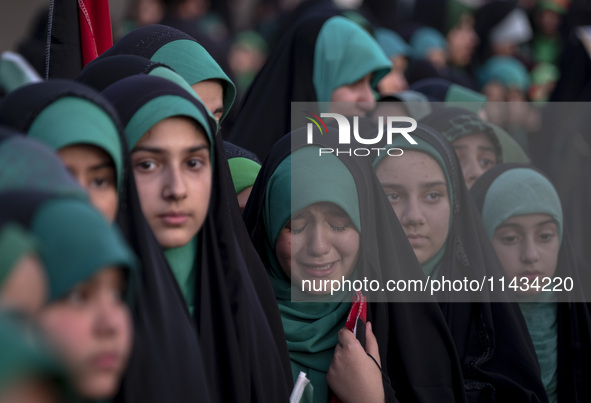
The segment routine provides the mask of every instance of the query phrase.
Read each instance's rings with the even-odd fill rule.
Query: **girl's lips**
[[[409,242],[412,246],[419,245],[425,242],[425,237],[421,235],[417,234],[407,234],[407,238]]]
[[[178,226],[182,225],[188,220],[189,216],[188,214],[182,213],[167,213],[159,216],[164,222],[166,224],[173,226]]]
[[[527,277],[530,282],[541,275],[541,272],[537,271],[526,271],[520,274],[521,277]]]
[[[110,371],[119,368],[121,359],[120,355],[116,353],[112,353],[106,352],[108,353],[99,353],[92,357],[91,361],[91,365],[97,369]]]
[[[308,275],[312,277],[322,278],[327,277],[331,275],[335,272],[336,268],[336,262],[332,262],[323,265],[319,265],[315,264],[314,265],[306,264],[301,264],[301,266]]]

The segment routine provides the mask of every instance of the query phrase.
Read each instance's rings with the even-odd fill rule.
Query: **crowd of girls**
[[[582,232],[571,234],[560,194],[547,174],[532,164],[529,139],[523,126],[507,128],[487,103],[496,92],[492,86],[476,92],[454,38],[466,34],[470,14],[462,14],[446,27],[447,40],[431,28],[416,28],[410,46],[394,33],[324,2],[296,9],[277,31],[282,33],[238,106],[236,85],[195,37],[170,26],[151,24],[131,31],[72,79],[50,79],[13,85],[0,100],[0,402],[64,402],[87,401],[146,402],[590,402],[591,396],[591,318],[588,307],[586,251],[577,249]],[[304,281],[328,280],[474,279],[499,278],[533,280],[571,278],[575,287],[566,294],[533,289],[502,293],[484,290],[469,301],[452,292],[394,300],[374,290],[361,293],[343,289],[334,293],[303,288]],[[402,152],[361,157],[345,153],[322,154],[321,149],[340,147],[338,129],[330,125],[312,139],[300,117],[292,116],[292,102],[320,103],[316,112],[333,112],[357,117],[364,138],[375,137],[382,114],[412,117],[418,122],[412,133],[415,145],[399,134],[380,146]],[[423,80],[408,91],[399,56],[424,55],[409,68],[418,74],[426,63],[443,63],[449,74]],[[481,77],[487,85],[501,69],[509,78],[520,75],[508,66],[485,65],[495,57],[482,53]],[[485,51],[492,52],[505,36],[493,25]],[[521,16],[513,6],[500,19],[515,23]],[[4,72],[0,85],[14,77]]]

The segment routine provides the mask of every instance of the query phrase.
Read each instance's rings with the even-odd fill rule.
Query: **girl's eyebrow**
[[[421,188],[432,188],[438,186],[447,186],[447,184],[443,181],[432,181],[434,182],[429,182],[421,184]]]
[[[549,224],[555,224],[555,223],[554,219],[550,219],[552,218],[549,219],[544,221],[537,224],[535,225],[539,227],[542,226]]]
[[[166,151],[163,149],[155,147],[137,146],[131,151],[132,154],[138,152],[142,151],[157,154],[164,154]]]
[[[131,152],[132,154],[138,152],[142,151],[157,154],[164,154],[168,153],[168,151],[164,149],[156,147],[140,146],[136,146]],[[210,147],[206,144],[203,144],[198,146],[190,147],[184,150],[185,153],[192,153],[197,152],[203,149],[207,149]]]
[[[114,164],[113,163],[109,161],[105,161],[105,162],[95,165],[89,168],[92,171],[101,170],[99,169],[108,168],[114,168]]]

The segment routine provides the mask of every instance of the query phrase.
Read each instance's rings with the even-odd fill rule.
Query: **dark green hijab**
[[[77,284],[87,280],[107,266],[113,266],[120,267],[127,271],[135,269],[136,264],[134,256],[116,227],[111,225],[91,206],[85,202],[73,199],[54,199],[46,202],[39,207],[32,219],[30,230],[38,238],[39,248],[39,253],[47,272],[49,283],[49,302],[53,301],[63,296]]]
[[[312,146],[299,149],[284,160],[277,168],[268,183],[263,214],[269,246],[267,255],[271,264],[268,271],[280,311],[291,360],[292,373],[295,381],[300,371],[306,372],[313,388],[313,401],[327,401],[329,394],[326,374],[330,365],[338,339],[338,330],[344,326],[346,317],[350,307],[350,295],[344,292],[331,302],[321,302],[327,298],[319,297],[312,298],[316,302],[292,302],[292,293],[298,293],[298,286],[292,287],[291,280],[285,275],[276,258],[274,248],[279,234],[294,214],[315,203],[330,202],[340,207],[349,215],[359,232],[361,227],[357,191],[353,177],[342,162],[332,155],[325,158],[318,158],[318,147]],[[309,180],[312,173],[314,180]]]

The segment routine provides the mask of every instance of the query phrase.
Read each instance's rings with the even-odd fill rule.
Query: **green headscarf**
[[[12,386],[22,381],[37,379],[54,381],[59,388],[63,398],[67,398],[67,375],[64,369],[59,365],[58,361],[43,349],[40,342],[36,336],[32,341],[30,337],[26,337],[18,326],[7,318],[0,316],[0,361],[0,398]]]
[[[19,260],[23,256],[30,253],[35,253],[36,244],[32,236],[28,233],[19,224],[8,222],[0,228],[0,289],[3,283],[9,276],[14,266]]]
[[[168,65],[191,85],[207,80],[215,79],[222,80],[224,112],[220,120],[225,118],[235,99],[236,93],[236,89],[233,83],[218,64],[205,49],[201,45],[194,41],[186,39],[180,39],[168,43],[164,45],[153,54],[150,60],[164,63]]]
[[[361,229],[357,193],[354,179],[348,170],[338,158],[332,155],[318,156],[318,147],[312,146],[297,150],[279,165],[268,182],[263,213],[268,242],[266,252],[272,265],[267,269],[278,303],[291,361],[292,373],[295,381],[300,371],[306,372],[313,388],[313,402],[328,402],[328,388],[326,376],[338,339],[338,330],[343,327],[350,307],[350,295],[345,293],[337,297],[340,302],[291,302],[291,292],[299,292],[296,287],[292,287],[290,279],[285,275],[276,258],[275,245],[280,232],[288,222],[293,214],[312,204],[320,202],[331,202],[342,208],[349,216],[358,230]],[[316,301],[323,301],[327,298],[318,297]]]
[[[439,31],[429,27],[421,27],[412,36],[410,42],[413,58],[418,59],[423,59],[427,57],[430,50],[435,49],[446,51],[447,47],[447,41]]]
[[[330,102],[333,91],[338,87],[354,83],[369,74],[373,74],[371,79],[372,87],[376,88],[378,82],[391,70],[391,62],[374,38],[352,21],[342,17],[332,17],[324,23],[317,37],[314,54],[313,82],[318,102]]]
[[[510,218],[515,216],[531,214],[548,214],[556,222],[560,241],[562,240],[563,222],[563,217],[560,199],[554,187],[549,180],[535,170],[526,168],[519,168],[509,170],[498,176],[490,186],[484,200],[482,214],[483,223],[489,237],[492,238],[496,229],[504,222]]]
[[[236,194],[238,194],[247,188],[253,186],[261,167],[258,163],[250,159],[242,157],[237,157],[235,158],[228,159],[228,162]]]
[[[115,166],[118,189],[121,189],[123,174],[123,161],[121,143],[117,126],[110,116],[99,106],[87,100],[78,97],[68,96],[58,99],[43,109],[31,125],[28,132],[29,137],[37,139],[49,145],[52,149],[57,150],[68,146],[82,144],[93,145],[105,151],[111,158]]]
[[[197,242],[198,234],[185,245],[178,247],[165,249],[164,252],[166,258],[176,279],[188,309],[191,316],[193,315],[195,307],[195,294],[196,274],[195,265],[197,246]]]
[[[375,28],[375,37],[379,44],[382,48],[386,55],[390,58],[396,57],[400,55],[404,56],[408,56],[411,50],[410,46],[395,32],[385,28]]]
[[[491,239],[496,229],[508,219],[515,216],[531,214],[547,214],[553,218],[557,225],[560,243],[562,239],[563,223],[562,209],[559,196],[550,181],[541,174],[532,169],[524,168],[509,169],[497,177],[490,186],[486,194],[483,205],[482,216],[485,228]],[[550,401],[557,402],[557,347],[558,343],[557,322],[557,305],[553,293],[543,292],[537,295],[529,296],[518,296],[519,305],[527,325],[540,366],[542,380]]]
[[[49,302],[53,301],[63,296],[77,284],[90,278],[97,272],[107,266],[117,266],[127,269],[134,269],[136,265],[135,257],[116,227],[109,224],[97,210],[87,203],[76,199],[55,198],[46,202],[37,210],[31,224],[31,231],[38,241],[38,251],[46,269],[49,283]]]
[[[508,88],[517,88],[523,92],[527,92],[529,88],[529,75],[522,63],[512,57],[502,56],[497,56],[489,59],[477,72],[477,76],[480,88],[482,88],[492,81],[496,81]]]
[[[213,157],[213,135],[210,131],[207,119],[196,106],[186,99],[180,96],[172,95],[163,95],[150,100],[136,111],[125,128],[125,134],[130,150],[134,147],[144,134],[157,123],[167,118],[183,116],[195,120],[206,134],[210,145],[210,153]]]
[[[436,149],[425,141],[419,138],[415,137],[414,138],[418,145],[410,145],[403,136],[399,136],[392,139],[392,144],[387,146],[386,150],[393,148],[400,148],[406,151],[419,151],[427,154],[434,159],[438,163],[444,174],[446,180],[449,199],[450,209],[449,226],[448,235],[451,230],[453,215],[453,198],[452,183],[444,161],[442,157]],[[425,275],[437,276],[438,268],[447,246],[447,238],[440,249],[435,255],[425,262],[420,265]],[[403,157],[387,156],[386,151],[377,157],[373,163],[375,171],[381,162],[385,157],[392,158],[405,158]]]

